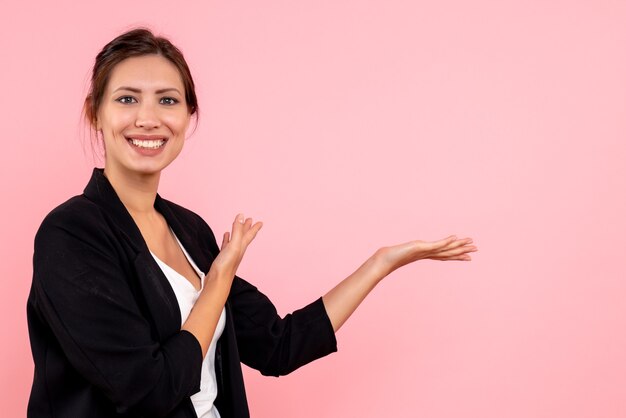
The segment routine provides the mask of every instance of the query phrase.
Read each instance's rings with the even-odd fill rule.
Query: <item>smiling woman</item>
[[[158,174],[178,156],[182,149],[191,116],[190,110],[184,99],[184,83],[176,66],[161,55],[153,54],[128,58],[116,65],[112,70],[96,114],[96,130],[102,135],[106,152],[105,171],[111,181],[118,176],[130,176],[134,174]],[[148,156],[153,158],[142,158]]]
[[[28,417],[249,417],[240,362],[268,375],[281,376],[336,350],[335,334],[377,283],[397,268],[421,259],[470,261],[469,252],[476,251],[469,238],[448,237],[434,242],[414,241],[379,249],[353,273],[322,297],[281,319],[271,301],[251,284],[236,275],[239,264],[263,224],[238,214],[219,246],[210,227],[195,213],[163,198],[157,192],[161,173],[181,152],[189,125],[198,109],[193,80],[181,52],[166,39],[154,36],[148,29],[136,29],[123,34],[106,45],[96,58],[90,92],[85,101],[85,114],[105,148],[105,168],[95,168],[83,194],[73,197],[47,214],[36,235],[33,280],[27,306],[29,334],[36,369],[28,409]]]

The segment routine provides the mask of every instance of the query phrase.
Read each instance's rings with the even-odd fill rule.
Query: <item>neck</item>
[[[129,212],[133,217],[152,214],[155,212],[154,206],[160,178],[160,172],[149,174],[133,173],[129,173],[114,169],[105,165],[104,174],[114,189],[121,201]]]

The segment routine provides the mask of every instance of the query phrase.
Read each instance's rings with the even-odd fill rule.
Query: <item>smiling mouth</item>
[[[166,143],[166,139],[145,139],[127,138],[127,141],[134,146],[145,149],[157,149],[162,147]]]

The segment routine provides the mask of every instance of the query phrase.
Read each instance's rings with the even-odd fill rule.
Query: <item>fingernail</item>
[[[244,223],[244,215],[242,214],[238,214],[237,221],[240,223]]]

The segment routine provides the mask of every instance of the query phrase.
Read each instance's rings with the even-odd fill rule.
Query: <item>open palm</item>
[[[378,250],[377,255],[380,260],[387,270],[387,274],[407,264],[423,259],[428,259],[444,261],[451,260],[470,261],[471,257],[468,253],[477,251],[477,247],[472,245],[472,238],[467,238],[459,239],[455,236],[451,236],[440,240],[429,242],[428,241],[416,240],[397,245],[382,248]]]

